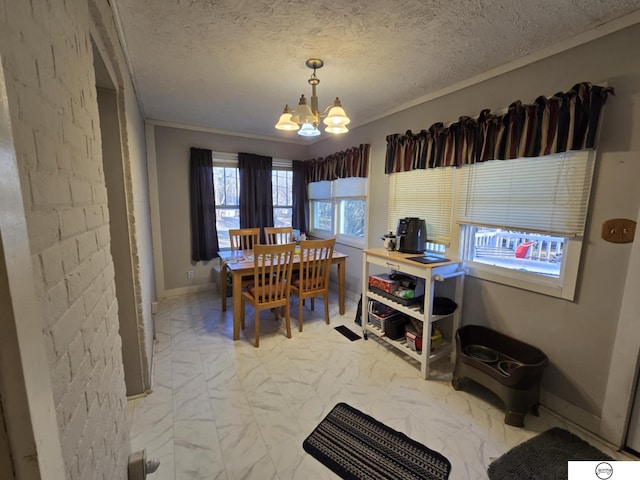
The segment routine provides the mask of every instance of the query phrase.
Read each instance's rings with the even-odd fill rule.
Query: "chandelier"
[[[338,96],[321,114],[318,109],[318,98],[316,94],[316,87],[320,82],[316,75],[316,70],[322,67],[324,63],[322,59],[313,58],[306,60],[306,66],[314,71],[308,81],[312,88],[310,106],[308,105],[306,95],[301,95],[297,108],[293,112],[286,104],[283,112],[275,126],[276,129],[287,131],[298,131],[299,136],[312,137],[322,134],[318,128],[322,117],[326,132],[335,134],[344,133],[348,131],[346,126],[350,121],[341,105]]]

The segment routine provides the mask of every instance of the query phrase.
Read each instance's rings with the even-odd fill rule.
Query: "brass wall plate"
[[[629,243],[633,242],[636,228],[636,222],[632,220],[619,218],[617,219],[609,219],[603,223],[602,228],[601,235],[604,240],[614,243]]]

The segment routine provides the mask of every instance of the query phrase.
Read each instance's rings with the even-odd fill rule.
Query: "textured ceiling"
[[[326,64],[317,72],[319,104],[321,111],[338,95],[354,126],[362,125],[426,95],[576,35],[640,9],[640,0],[322,0],[313,2],[289,0],[111,0],[118,15],[137,90],[146,118],[252,134],[294,138],[299,136],[276,131],[273,127],[286,102],[293,108],[301,93],[310,96],[310,86],[306,83],[311,71],[304,64],[308,57],[322,58]]]

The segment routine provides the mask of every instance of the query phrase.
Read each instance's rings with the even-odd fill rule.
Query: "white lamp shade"
[[[343,125],[330,125],[325,128],[325,132],[336,134],[345,133],[349,131],[347,127]]]
[[[320,135],[321,132],[312,124],[310,123],[304,123],[298,132],[299,135],[307,137],[312,137]]]
[[[317,121],[317,117],[316,116],[308,105],[306,99],[303,94],[300,99],[297,107],[291,118],[292,121],[298,123],[298,124],[313,123]]]
[[[339,98],[336,97],[331,108],[328,113],[323,122],[325,125],[332,126],[341,126],[343,127],[350,123],[350,121],[340,103]]]
[[[275,126],[276,129],[287,131],[294,131],[299,129],[299,125],[291,120],[292,114],[285,112],[280,116],[279,120]]]

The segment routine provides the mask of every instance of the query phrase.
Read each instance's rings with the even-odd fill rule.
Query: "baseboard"
[[[149,393],[148,389],[147,391],[146,391],[142,393],[130,395],[126,396],[127,401],[130,401],[142,398],[145,398]]]
[[[178,288],[166,290],[157,294],[159,299],[189,294],[209,291],[213,294],[219,295],[219,291],[217,283],[208,283],[199,285]],[[360,293],[356,293],[348,291],[345,292],[345,299],[357,303],[360,298]],[[338,294],[337,288],[331,288],[333,293]]]
[[[345,293],[345,299],[356,303],[357,304],[361,296],[359,292],[357,293],[346,290]],[[336,285],[332,283],[330,286],[330,291],[335,294],[338,295],[338,290],[337,285]]]
[[[540,397],[540,403],[552,412],[589,432],[597,436],[600,428],[600,417],[590,413],[545,390],[541,388]]]
[[[217,292],[217,285],[214,283],[206,283],[208,284],[203,284],[185,287],[181,287],[172,289],[165,290],[158,293],[158,298],[164,298],[183,295],[192,293],[196,293],[208,291],[213,292],[211,293]]]

